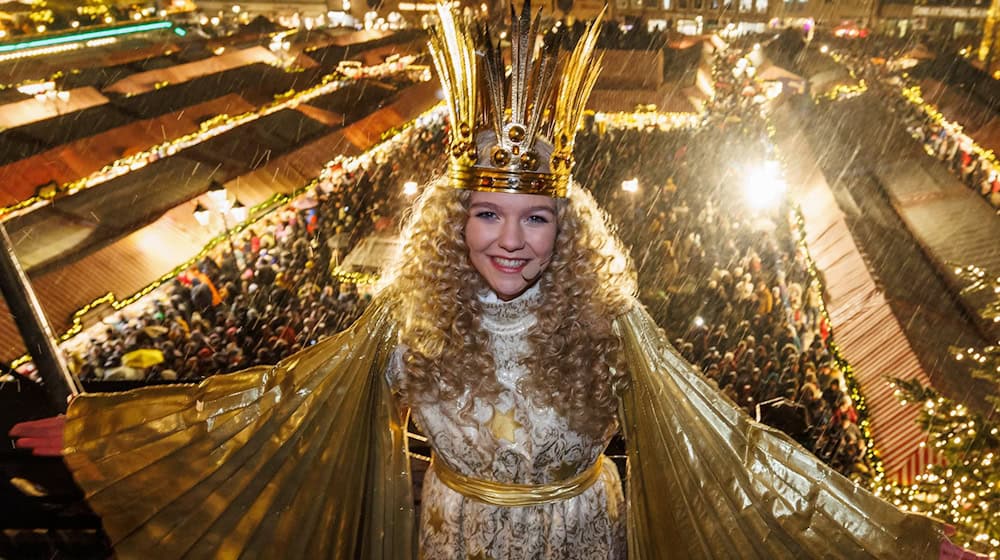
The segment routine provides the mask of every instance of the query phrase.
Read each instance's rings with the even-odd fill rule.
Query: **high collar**
[[[538,282],[517,297],[509,301],[502,301],[492,290],[485,290],[479,294],[478,298],[482,308],[482,326],[488,331],[498,334],[510,333],[529,328],[535,321],[535,315],[533,311],[541,300],[542,294]]]

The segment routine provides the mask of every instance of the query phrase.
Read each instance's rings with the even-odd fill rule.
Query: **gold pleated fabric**
[[[387,359],[397,342],[389,306],[379,297],[353,327],[275,365],[209,378],[198,385],[150,387],[124,393],[85,395],[74,400],[67,416],[65,458],[93,509],[100,515],[119,557],[185,558],[411,558],[415,556],[414,519],[409,472],[400,413],[393,405],[384,374]]]
[[[638,305],[617,321],[632,376],[632,386],[623,395],[621,417],[628,448],[628,543],[630,559],[774,558],[888,558],[912,560],[937,558],[943,534],[939,524],[928,518],[902,512],[838,474],[784,434],[753,421],[695,373],[677,353],[642,306]]]
[[[393,405],[384,374],[387,358],[396,346],[396,333],[388,304],[380,297],[353,327],[272,367],[213,377],[198,385],[150,387],[124,393],[84,395],[74,401],[67,415],[66,461],[111,538],[118,557],[193,558],[321,558],[410,559],[416,556],[410,479],[400,412]],[[754,422],[699,377],[675,351],[641,305],[616,321],[633,379],[622,399],[621,419],[628,446],[628,546],[630,559],[771,558],[874,558],[937,559],[942,527],[930,518],[903,513],[840,476],[784,434]]]

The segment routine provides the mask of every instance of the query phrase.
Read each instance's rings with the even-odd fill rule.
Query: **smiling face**
[[[484,280],[499,298],[506,301],[515,298],[535,283],[547,267],[552,256],[557,230],[557,208],[554,198],[541,195],[479,192],[473,192],[470,197],[468,218],[465,229],[465,239],[471,262]]]

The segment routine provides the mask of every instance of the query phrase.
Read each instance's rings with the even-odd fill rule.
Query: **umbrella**
[[[133,368],[144,369],[163,362],[164,358],[163,354],[160,350],[156,349],[143,348],[124,354],[122,358],[122,365]]]

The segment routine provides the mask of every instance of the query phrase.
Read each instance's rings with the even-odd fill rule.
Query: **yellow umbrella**
[[[164,358],[163,354],[160,350],[156,349],[143,348],[124,354],[122,358],[122,366],[144,369],[163,362]]]

